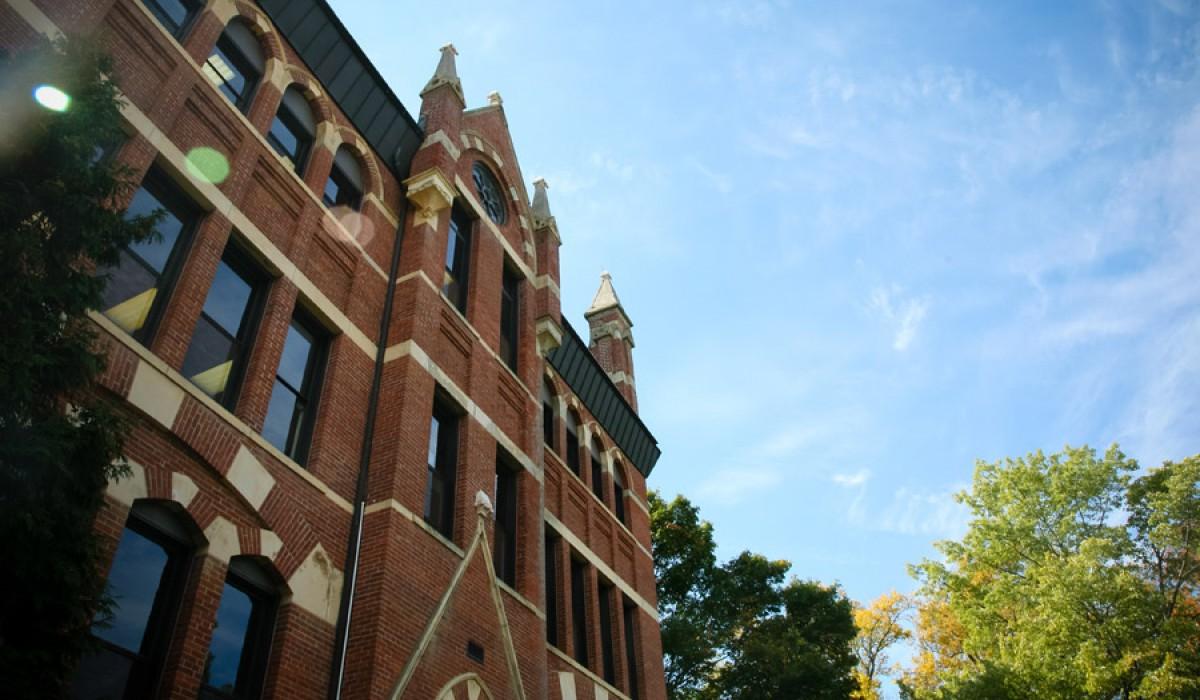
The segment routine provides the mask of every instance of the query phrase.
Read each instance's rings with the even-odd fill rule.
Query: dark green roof
[[[259,0],[259,4],[358,131],[399,179],[407,178],[411,160],[423,139],[422,130],[324,0]]]
[[[656,440],[596,360],[585,343],[564,319],[564,333],[561,345],[548,355],[550,363],[643,476],[649,476],[661,453]]]

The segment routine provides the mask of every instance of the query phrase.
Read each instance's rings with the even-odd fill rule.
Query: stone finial
[[[475,501],[474,503],[477,514],[481,517],[486,518],[491,517],[494,513],[494,508],[488,494],[480,489],[475,495]]]
[[[535,218],[548,219],[552,216],[549,206],[547,192],[549,187],[544,178],[539,177],[533,181],[535,191],[532,204],[531,211]]]
[[[450,85],[459,96],[465,101],[460,81],[457,73],[455,56],[459,54],[451,42],[440,48],[441,56],[434,74],[421,92],[422,97],[432,90],[443,85]]]
[[[503,103],[503,99],[498,91],[493,91],[488,94],[487,98],[489,105],[494,106],[501,106]]]
[[[591,315],[610,308],[618,308],[622,310],[621,303],[613,287],[610,273],[606,270],[601,272],[601,282],[598,290],[589,309],[585,312],[585,316]]]

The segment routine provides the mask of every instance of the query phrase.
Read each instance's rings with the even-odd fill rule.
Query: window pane
[[[203,310],[214,322],[231,336],[238,335],[253,289],[251,284],[223,259],[219,264]]]
[[[208,394],[220,401],[227,386],[232,372],[234,339],[217,326],[206,316],[202,314],[196,325],[182,370],[183,374]]]
[[[587,606],[585,596],[585,565],[572,559],[571,564],[572,618],[574,650],[574,659],[584,666],[588,666],[588,647],[587,642],[590,631],[588,627],[587,614]]]
[[[238,674],[254,604],[250,596],[227,582],[224,587],[204,671],[204,684],[218,690],[232,693],[236,689]]]
[[[635,648],[635,640],[636,632],[635,619],[637,612],[633,605],[626,599],[623,608],[626,662],[628,678],[628,692],[632,700],[639,700],[639,693],[637,659]]]
[[[614,622],[611,613],[611,599],[613,592],[612,587],[602,583],[599,587],[599,606],[601,641],[602,671],[605,681],[611,684],[615,684],[615,670],[613,642],[614,638],[612,626]]]
[[[323,193],[323,201],[327,206],[331,207],[336,205],[338,201],[339,191],[339,186],[333,172],[331,176],[327,179]]]
[[[156,596],[169,560],[169,554],[161,545],[126,527],[122,535],[108,580],[108,591],[115,602],[110,626],[93,626],[92,631],[95,636],[136,654],[140,651],[148,622],[152,613]]]
[[[276,114],[269,131],[269,140],[277,152],[289,160],[295,168],[299,160],[300,140],[290,127],[282,121],[280,115]]]
[[[179,212],[174,211],[143,186],[135,194],[126,212],[126,218],[149,215],[160,209],[164,209],[164,214],[154,229],[158,235],[138,243],[133,244],[130,248],[157,273],[162,273],[166,266],[171,252],[181,233],[184,225]]]
[[[313,346],[311,337],[293,321],[289,328],[277,374],[297,391],[303,388],[306,371],[309,364]]]
[[[180,32],[196,8],[197,4],[195,0],[145,0],[145,4],[168,30],[172,34],[178,36]]]
[[[253,284],[228,262],[237,252],[227,248],[226,256],[219,263],[201,315],[197,322],[182,369],[183,374],[208,394],[221,402],[231,397],[226,392],[235,373],[235,365],[242,360],[242,345],[238,342],[247,318],[254,292]]]
[[[223,38],[215,47],[213,54],[209,56],[202,70],[211,82],[234,104],[240,106],[246,94],[248,81],[235,58],[231,55],[233,51]]]
[[[273,445],[291,457],[292,437],[303,417],[303,408],[295,393],[280,381],[276,380],[272,393],[266,418],[264,424],[262,435]]]
[[[559,645],[558,632],[559,621],[558,608],[558,587],[557,546],[558,540],[547,530],[545,534],[545,550],[544,554],[545,572],[546,604],[547,642],[556,647]]]
[[[592,487],[594,493],[603,503],[604,499],[603,469],[600,462],[594,455],[591,459],[591,465]]]

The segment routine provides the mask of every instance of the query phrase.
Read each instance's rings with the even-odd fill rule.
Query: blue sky
[[[339,15],[413,114],[442,44],[453,41],[469,106],[484,106],[488,92],[501,91],[526,182],[544,175],[562,235],[563,310],[578,328],[605,267],[633,320],[641,411],[665,452],[649,482],[668,496],[684,492],[714,524],[724,557],[746,548],[791,561],[797,576],[839,582],[858,601],[913,587],[904,565],[933,554],[932,541],[962,534],[966,519],[950,495],[970,484],[974,460],[1115,441],[1146,466],[1200,452],[1200,7],[1180,0],[1121,3],[717,2],[655,3],[437,3],[412,11],[401,3],[334,0]]]

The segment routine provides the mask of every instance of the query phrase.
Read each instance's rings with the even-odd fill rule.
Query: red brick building
[[[0,8],[0,40],[11,51],[60,34],[100,36],[115,60],[128,139],[107,153],[137,171],[142,183],[128,204],[131,212],[165,209],[159,240],[131,247],[111,274],[105,307],[94,314],[110,356],[102,387],[118,397],[135,427],[126,449],[133,475],[110,485],[98,526],[109,553],[108,580],[119,604],[112,626],[93,630],[104,650],[85,659],[72,683],[77,698],[665,698],[645,482],[660,452],[637,415],[630,322],[606,275],[588,313],[589,337],[581,339],[560,314],[559,233],[542,180],[527,192],[499,96],[468,110],[449,45],[422,94],[418,120],[412,118],[322,0],[6,0]]]

